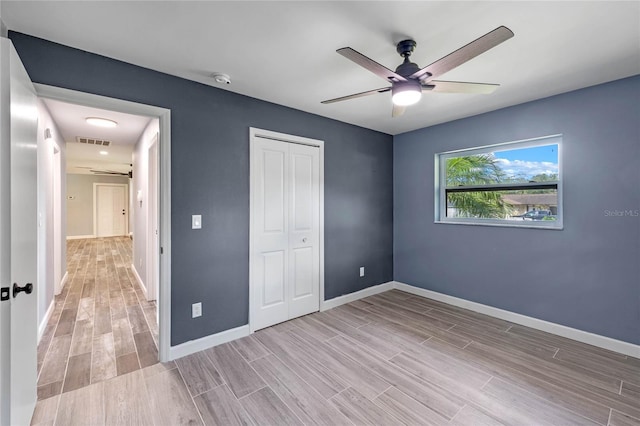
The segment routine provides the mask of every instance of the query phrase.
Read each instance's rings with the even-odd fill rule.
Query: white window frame
[[[434,190],[435,212],[435,223],[442,224],[453,224],[527,228],[563,230],[563,194],[562,135],[558,134],[536,138],[502,143],[444,152],[435,154],[435,186]],[[474,185],[473,188],[491,188],[496,190],[505,189],[536,189],[550,185],[556,185],[558,201],[556,221],[520,221],[499,219],[477,218],[455,218],[447,217],[447,189],[454,189],[458,191],[465,188],[455,187],[445,188],[446,178],[446,161],[451,158],[489,153],[498,150],[509,150],[535,147],[548,145],[558,145],[558,180],[554,182],[486,185]]]

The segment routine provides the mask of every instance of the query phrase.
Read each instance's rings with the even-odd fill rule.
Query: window
[[[436,223],[456,223],[562,229],[562,191],[560,162],[561,136],[547,137],[436,154]]]

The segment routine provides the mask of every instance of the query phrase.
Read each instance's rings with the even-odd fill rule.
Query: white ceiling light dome
[[[104,118],[96,117],[86,117],[86,122],[91,125],[101,127],[109,128],[113,128],[117,126],[118,124],[116,121]]]
[[[408,106],[417,103],[421,98],[422,92],[422,88],[419,82],[410,80],[403,82],[398,82],[393,85],[392,92],[392,100],[395,105],[400,106]]]

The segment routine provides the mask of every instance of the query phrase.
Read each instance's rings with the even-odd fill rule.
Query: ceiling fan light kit
[[[421,99],[422,93],[422,88],[420,82],[413,80],[409,80],[405,82],[398,82],[392,86],[392,100],[395,105],[402,106],[407,106],[415,104]]]
[[[404,58],[403,62],[393,71],[349,47],[338,49],[338,53],[380,77],[391,83],[391,87],[387,87],[322,101],[323,105],[391,91],[393,108],[392,117],[396,117],[404,114],[404,107],[417,103],[420,99],[423,91],[429,92],[483,94],[490,94],[500,85],[494,84],[447,81],[439,81],[434,79],[498,45],[514,36],[513,32],[505,26],[499,27],[425,67],[421,68],[409,59],[418,44],[413,40],[403,40],[397,44],[396,51]]]

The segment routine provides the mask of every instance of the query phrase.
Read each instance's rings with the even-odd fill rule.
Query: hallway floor
[[[158,363],[157,347],[158,331],[155,302],[148,302],[131,270],[132,240],[127,237],[73,240],[67,241],[67,264],[68,280],[61,294],[55,297],[54,308],[38,347],[38,400],[43,400],[59,394],[75,390]]]

